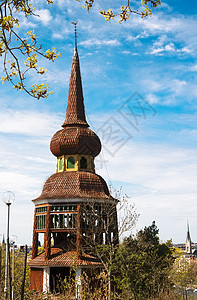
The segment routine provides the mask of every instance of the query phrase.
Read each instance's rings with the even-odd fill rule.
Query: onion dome
[[[82,84],[81,80],[80,67],[79,59],[76,44],[75,46],[72,63],[70,81],[69,88],[68,101],[67,105],[66,118],[62,126],[63,129],[55,133],[51,140],[50,149],[53,154],[58,157],[59,156],[69,154],[86,154],[90,155],[94,157],[100,153],[101,149],[101,145],[100,140],[96,134],[88,128],[89,126],[86,120],[85,113],[83,94]]]
[[[48,178],[44,185],[41,195],[33,201],[44,199],[63,199],[67,198],[72,199],[80,198],[87,199],[101,199],[105,200],[109,199],[113,199],[110,195],[107,185],[104,179],[100,176],[96,174],[89,172],[77,171],[79,172],[68,172],[58,173],[54,174]]]
[[[55,133],[56,134],[52,137],[50,147],[51,151],[54,155],[58,157],[64,154],[66,155],[69,154],[79,154],[90,155],[94,157],[98,155],[100,153],[101,149],[101,145],[100,140],[96,134],[91,130],[87,128],[79,127],[67,127]]]

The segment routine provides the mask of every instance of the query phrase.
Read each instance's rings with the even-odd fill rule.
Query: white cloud
[[[184,138],[192,137],[192,138],[197,140],[197,129],[183,129],[180,133],[180,135]]]
[[[71,4],[72,0],[57,0],[57,4],[61,9],[67,7],[72,6],[72,2]]]
[[[28,27],[26,28],[32,28],[30,27],[36,28],[37,26],[37,24],[33,23],[27,18],[24,16],[23,16],[20,21],[20,28],[26,27],[24,28]]]
[[[190,68],[191,71],[197,71],[197,64],[192,66]]]
[[[160,103],[164,104],[163,99],[164,101],[163,95],[159,95],[159,93],[165,93],[167,90],[167,98],[168,98],[167,102],[164,103],[167,105],[171,105],[172,103],[174,104],[176,100],[179,102],[184,100],[182,98],[176,97],[181,95],[188,96],[188,89],[190,94],[195,95],[196,91],[195,86],[190,85],[187,81],[178,79],[174,76],[171,78],[164,78],[160,81],[158,77],[158,80],[152,79],[152,77],[156,78],[155,77],[150,75],[148,79],[142,81],[141,83],[145,91],[149,91],[149,93],[147,96],[147,100],[153,103]]]
[[[134,41],[140,38],[144,38],[143,37],[142,35],[138,35],[134,36],[129,34],[126,39],[128,41]]]
[[[170,51],[175,52],[175,45],[172,43],[168,43],[170,44],[165,45],[164,49],[166,50],[164,51]]]
[[[131,201],[135,203],[138,212],[142,216],[137,228],[149,224],[155,219],[162,233],[162,239],[174,238],[172,239],[177,242],[182,240],[180,231],[176,231],[178,227],[177,223],[179,219],[185,220],[195,215],[194,212],[197,208],[196,196],[197,192],[196,180],[197,176],[197,153],[196,149],[182,149],[178,147],[166,145],[159,145],[143,143],[138,143],[135,138],[133,142],[125,144],[116,154],[113,159],[105,150],[104,157],[108,168],[107,172],[104,167],[98,171],[102,176],[117,187],[123,186],[123,191],[131,197]],[[171,221],[174,225],[175,231],[171,231],[167,224],[165,224],[167,219],[170,225]],[[120,171],[124,169],[124,172]]]
[[[31,197],[26,196],[25,198],[21,193],[19,197],[16,196],[14,203],[11,205],[10,214],[10,236],[15,235],[17,236],[17,244],[22,244],[22,245],[26,244],[31,245],[32,243],[32,238],[33,218],[33,214],[34,208],[32,203],[31,202]],[[0,204],[0,230],[1,234],[4,233],[4,239],[6,236],[6,223],[7,209],[6,205],[4,203]],[[0,240],[2,240],[2,236],[0,236]]]
[[[168,38],[167,35],[162,35],[158,37],[158,38],[153,44],[152,48],[151,48],[150,52],[148,51],[147,53],[159,55],[163,55],[163,52],[176,52],[175,46],[174,43],[170,42],[168,42]]]
[[[49,10],[47,9],[39,9],[41,10],[37,10],[36,9],[35,14],[39,16],[40,17],[35,16],[35,18],[36,18],[44,24],[42,25],[48,25],[51,20],[52,20],[52,16]]]
[[[182,24],[182,20],[179,18],[173,17],[169,18],[169,17],[165,19],[162,14],[158,13],[159,14],[153,14],[153,16],[152,17],[145,19],[147,18],[141,19],[136,17],[135,20],[136,25],[141,26],[144,28],[144,31],[147,31],[152,34],[165,33],[173,32],[179,29],[180,25]]]
[[[147,103],[154,104],[155,104],[159,102],[159,98],[155,95],[151,93],[147,95],[146,100],[149,102]]]
[[[81,42],[80,41],[80,45],[82,45],[86,47],[92,46],[96,45],[94,46],[101,46],[105,45],[112,46],[119,46],[120,44],[120,42],[116,39],[107,40],[105,39],[88,39],[88,40]]]
[[[158,80],[156,82],[156,80],[151,78],[151,76],[148,76],[144,78],[146,78],[148,77],[148,79],[145,79],[141,81],[142,86],[144,86],[145,90],[147,90],[155,92],[163,90],[165,87],[164,82],[162,82]]]
[[[175,79],[170,82],[170,87],[171,91],[177,95],[180,95],[183,91],[187,85],[187,82],[185,80],[181,80]]]
[[[105,151],[105,158],[109,161],[110,169],[111,169],[110,176],[112,181],[120,181],[120,166],[124,164],[126,153],[130,153],[129,159],[127,159],[127,168],[121,176],[121,181],[127,182],[131,184],[136,184],[151,190],[157,190],[159,193],[178,194],[183,192],[188,194],[197,192],[196,180],[197,172],[196,173],[197,165],[197,150],[181,149],[175,147],[171,147],[163,145],[152,145],[135,143],[135,147],[131,142],[121,147],[123,148],[116,153],[116,159],[112,159],[109,154]]]
[[[0,172],[0,177],[1,185],[5,191],[8,190],[10,190],[17,194],[23,193],[23,195],[31,195],[33,189],[37,189],[40,190],[40,181],[38,176],[36,179],[36,177],[25,175],[18,172],[18,174],[12,171],[10,172]]]
[[[187,47],[184,47],[180,50],[183,52],[188,53],[192,53],[193,51]]]
[[[70,35],[68,34],[73,34],[73,27],[71,23],[69,21],[65,20],[64,16],[57,14],[54,19],[53,22],[55,24],[52,29],[53,30],[52,34],[52,38],[58,40],[65,40]]]
[[[69,80],[70,72],[70,70],[64,70],[64,68],[58,69],[55,65],[52,69],[44,74],[44,78],[47,83],[50,83],[57,86],[57,84],[62,85],[64,86],[68,84]],[[36,74],[35,76],[35,81],[36,79]],[[58,73],[58,77],[57,75]]]
[[[180,14],[176,16],[171,15],[168,13],[166,14],[161,11],[156,10],[151,18],[147,18],[141,19],[134,15],[132,21],[122,25],[131,29],[135,31],[131,38],[135,37],[135,32],[144,37],[150,37],[159,36],[159,39],[163,35],[169,38],[164,44],[164,49],[158,45],[158,47],[155,46],[152,50],[153,54],[162,55],[165,50],[166,52],[165,45],[172,41],[176,45],[175,50],[176,48],[176,53],[182,54],[190,54],[194,53],[197,49],[197,42],[196,38],[197,30],[196,31],[197,26],[197,22],[195,16],[191,16]]]
[[[152,49],[150,53],[151,54],[160,54],[165,50],[162,48],[158,48],[156,49]]]
[[[59,33],[60,32],[55,32],[52,34],[52,38],[55,39],[60,40],[62,40],[66,37],[64,35]]]
[[[126,51],[126,50],[121,53],[126,54],[131,54],[131,52],[130,51]]]
[[[179,49],[175,46],[175,44],[171,42],[169,43],[164,44],[165,42],[165,40],[162,40],[160,39],[154,43],[149,53],[149,50],[147,53],[148,54],[164,55],[164,52],[167,52],[173,54],[188,54],[192,52],[188,47],[184,47]]]
[[[1,123],[0,124],[0,132],[3,133],[9,133],[22,134],[36,136],[41,136],[43,135],[50,136],[52,131],[54,133],[55,129],[59,127],[61,117],[55,114],[40,113],[31,111],[22,111],[9,110],[5,111],[1,111],[0,114]],[[63,117],[62,120],[63,122]]]

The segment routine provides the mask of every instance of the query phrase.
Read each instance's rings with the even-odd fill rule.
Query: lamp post
[[[14,270],[15,264],[14,266],[15,262],[15,245],[17,238],[17,236],[16,235],[12,235],[11,238],[12,248],[13,246],[12,253],[12,300],[14,300],[14,278],[15,280],[14,275]]]
[[[7,215],[7,233],[6,250],[6,260],[5,277],[5,286],[4,291],[5,295],[5,299],[8,299],[8,276],[9,254],[9,228],[10,210],[10,206],[13,202],[15,198],[14,193],[10,191],[8,191],[3,194],[3,201],[7,206],[8,210]]]

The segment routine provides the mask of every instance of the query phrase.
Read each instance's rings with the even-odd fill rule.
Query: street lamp
[[[14,275],[14,267],[15,267],[14,265],[15,261],[14,263],[15,255],[15,244],[17,240],[17,236],[16,235],[12,235],[11,237],[11,241],[13,249],[11,250],[13,250],[12,255],[12,300],[14,300],[14,278],[15,280]]]
[[[4,287],[5,299],[9,298],[8,297],[8,273],[9,255],[9,226],[10,210],[10,206],[13,202],[15,198],[14,192],[8,191],[3,194],[3,202],[7,205],[8,209],[7,218],[7,234],[6,251],[6,260],[5,277],[5,289]]]

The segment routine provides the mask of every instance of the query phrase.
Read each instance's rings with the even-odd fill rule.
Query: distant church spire
[[[2,244],[5,245],[5,238],[3,233],[3,237]]]
[[[192,245],[190,233],[188,220],[187,222],[187,232],[186,243],[185,252],[188,253],[192,253]]]

